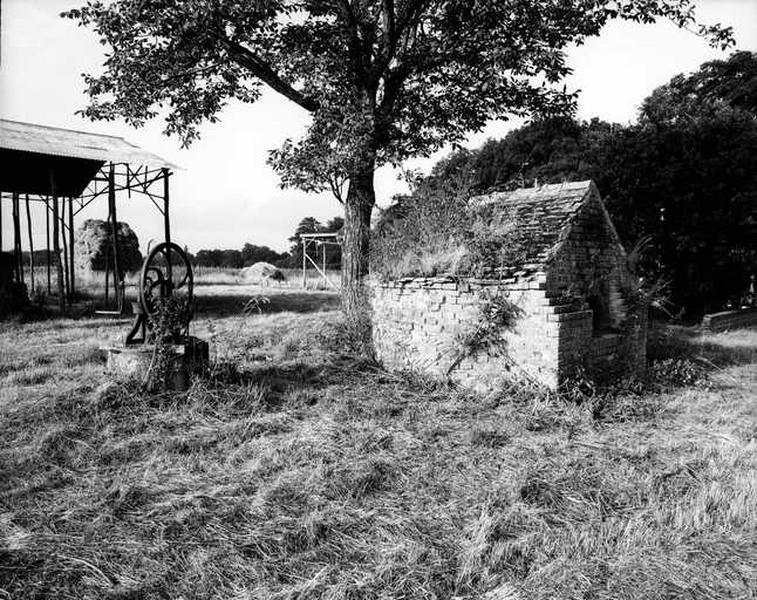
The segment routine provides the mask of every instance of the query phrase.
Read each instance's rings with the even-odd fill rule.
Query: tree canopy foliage
[[[287,253],[279,253],[266,246],[260,246],[249,243],[245,243],[242,249],[201,249],[192,257],[195,265],[206,267],[212,267],[236,269],[249,266],[258,262],[265,262],[280,266],[285,263],[289,257]]]
[[[255,102],[265,84],[313,114],[313,121],[303,142],[286,145],[275,160],[287,182],[307,187],[320,184],[324,157],[330,166],[326,178],[339,171],[347,177],[358,169],[366,151],[380,164],[430,152],[446,142],[462,139],[468,131],[479,129],[491,118],[506,117],[514,112],[561,112],[573,101],[573,95],[544,83],[555,83],[570,72],[563,53],[566,46],[597,34],[609,19],[622,18],[645,23],[667,17],[683,27],[697,26],[700,34],[709,36],[713,44],[729,44],[731,32],[727,27],[696,25],[692,0],[574,0],[560,3],[549,0],[472,1],[388,0],[216,0],[212,2],[177,0],[115,1],[89,0],[86,5],[64,14],[95,30],[112,52],[108,54],[102,75],[85,77],[92,102],[83,112],[94,119],[122,117],[137,127],[166,108],[166,133],[179,135],[186,144],[197,137],[199,124],[215,118],[228,99]]]
[[[356,283],[367,270],[368,232],[375,196],[372,176],[377,166],[427,154],[449,142],[462,141],[468,132],[481,129],[490,119],[533,113],[547,115],[571,111],[575,95],[556,85],[569,71],[564,49],[597,34],[608,21],[616,18],[648,23],[664,18],[696,31],[718,46],[733,43],[730,28],[698,24],[691,0],[337,0],[90,0],[82,7],[64,14],[96,32],[108,50],[102,73],[85,77],[91,102],[83,114],[95,119],[123,118],[137,126],[162,113],[166,120],[166,131],[188,143],[197,137],[201,123],[215,120],[227,101],[255,102],[266,85],[313,115],[303,139],[287,142],[270,157],[284,184],[308,190],[331,189],[345,204],[343,295],[348,310],[360,304]]]
[[[289,239],[291,244],[289,254],[288,265],[293,268],[298,268],[302,265],[303,250],[301,240],[302,234],[315,233],[332,233],[337,234],[341,237],[344,221],[342,217],[337,216],[329,220],[325,225],[313,217],[307,217],[301,220],[294,233]],[[325,248],[327,269],[339,269],[341,265],[341,246],[328,243]],[[308,255],[321,265],[322,256],[319,251],[315,255],[316,249],[311,247],[308,251]]]
[[[693,314],[715,310],[737,301],[747,288],[750,275],[757,271],[757,54],[737,51],[727,60],[708,62],[692,75],[680,75],[651,93],[641,107],[638,122],[628,127],[599,121],[579,122],[568,119],[537,120],[508,134],[502,141],[489,140],[479,150],[459,150],[438,163],[423,185],[438,188],[442,182],[461,181],[473,190],[506,189],[543,183],[595,179],[627,249],[642,241],[645,248],[640,266],[646,277],[663,277],[670,281],[673,302]]]

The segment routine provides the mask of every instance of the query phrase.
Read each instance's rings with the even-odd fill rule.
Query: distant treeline
[[[313,217],[305,217],[299,223],[294,233],[289,239],[291,246],[290,252],[278,252],[267,246],[247,243],[240,249],[202,249],[195,253],[187,253],[194,266],[238,269],[260,262],[267,262],[281,268],[299,268],[302,263],[301,235],[309,233],[339,233],[343,226],[343,218],[335,217],[323,224]],[[341,248],[332,242],[325,246],[327,269],[341,269]],[[47,266],[47,250],[34,250],[34,266]],[[322,247],[311,245],[307,252],[320,266],[322,263]],[[30,263],[30,252],[23,251],[23,264],[27,267]]]
[[[323,224],[313,217],[306,217],[300,221],[292,237],[288,238],[292,246],[289,252],[278,252],[267,246],[260,246],[250,243],[246,243],[241,250],[233,249],[201,249],[195,254],[190,254],[190,260],[195,266],[226,268],[243,268],[259,262],[267,262],[281,268],[299,268],[302,263],[301,235],[309,233],[338,233],[343,225],[342,217],[336,217]],[[325,247],[327,269],[341,269],[341,248],[337,245],[329,244]],[[320,265],[322,261],[322,249],[311,246],[308,250],[308,254]]]
[[[239,268],[249,266],[257,262],[267,262],[280,267],[289,267],[290,254],[286,252],[280,253],[266,246],[262,246],[246,243],[241,250],[233,249],[203,249],[195,254],[187,253],[193,265],[206,267]],[[46,266],[48,259],[46,250],[34,250],[34,267]],[[22,252],[24,267],[30,267],[30,255],[29,251]]]
[[[241,250],[237,249],[201,249],[195,254],[189,254],[190,261],[197,266],[227,268],[242,268],[260,262],[267,262],[284,268],[289,258],[288,252],[280,253],[267,246],[260,246],[250,243],[246,243]]]
[[[46,250],[34,250],[34,263],[35,267],[40,266],[46,266],[48,261],[48,256]],[[22,251],[22,264],[25,266],[30,266],[31,262],[30,261],[31,256],[29,251]],[[11,252],[8,249],[7,252]],[[52,258],[52,251],[51,256]]]

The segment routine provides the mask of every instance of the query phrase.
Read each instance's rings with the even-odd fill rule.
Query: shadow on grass
[[[281,391],[293,385],[322,387],[325,382],[323,375],[327,367],[323,364],[309,364],[299,361],[286,364],[278,364],[262,363],[258,366],[242,369],[238,369],[235,362],[215,363],[205,377],[208,382],[224,385],[240,384],[244,385],[264,383],[274,390]]]
[[[217,398],[224,404],[228,398],[239,396],[238,406],[248,413],[253,410],[278,411],[293,408],[305,408],[319,403],[327,398],[345,400],[345,396],[359,396],[363,403],[383,402],[382,395],[376,393],[382,386],[381,371],[374,365],[357,357],[344,355],[327,358],[313,362],[300,360],[276,363],[262,362],[241,368],[234,362],[218,362],[211,365],[208,371],[198,377],[193,396],[197,398],[202,398],[202,402],[213,404]]]
[[[746,330],[739,332],[732,332],[728,336],[720,335],[705,334],[695,327],[674,326],[663,324],[655,324],[650,328],[648,343],[648,357],[651,362],[669,359],[682,359],[701,358],[719,367],[723,367],[757,363],[757,330]],[[745,343],[738,343],[734,341],[734,335],[740,335]]]
[[[247,303],[253,298],[265,297],[269,301],[261,305],[262,313],[278,313],[282,312],[305,313],[334,310],[339,307],[339,295],[330,291],[291,291],[277,288],[257,294],[248,292],[241,286],[236,290],[231,286],[222,286],[205,285],[204,289],[196,290],[194,299],[195,307],[195,315],[207,318],[233,316],[242,314]],[[66,319],[72,319],[77,322],[70,326],[78,328],[96,327],[108,322],[121,324],[133,318],[131,304],[136,298],[133,293],[127,293],[125,314],[121,316],[97,316],[93,311],[112,307],[105,303],[103,293],[80,293],[82,301],[89,301],[89,309],[73,315],[66,315]],[[22,312],[2,320],[2,322],[21,324],[31,322],[61,320],[60,311],[31,304]],[[59,329],[69,326],[60,324]]]
[[[334,310],[339,307],[339,296],[329,292],[285,292],[268,295],[269,302],[262,305],[262,312],[266,314],[284,312],[304,313]],[[239,294],[213,294],[211,295],[196,295],[195,300],[195,315],[203,317],[224,317],[242,314],[247,302],[253,297]]]

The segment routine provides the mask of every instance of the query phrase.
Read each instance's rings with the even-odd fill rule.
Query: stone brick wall
[[[411,369],[452,380],[479,391],[495,390],[505,379],[528,378],[554,389],[560,380],[560,336],[591,323],[591,311],[575,311],[563,298],[550,298],[545,289],[543,274],[537,274],[523,281],[505,283],[477,280],[457,281],[445,278],[420,278],[372,284],[373,339],[378,358],[388,369]],[[465,356],[463,340],[480,324],[483,306],[494,296],[504,296],[518,309],[514,328],[502,332],[503,344],[498,347],[488,347]]]
[[[545,270],[547,275],[546,283],[548,291],[553,294],[566,294],[587,299],[593,295],[602,296],[609,302],[608,307],[610,325],[615,326],[626,317],[622,292],[635,288],[637,280],[628,269],[626,254],[595,188],[592,195],[574,218],[560,245]]]
[[[757,326],[757,309],[741,309],[737,310],[727,311],[705,315],[702,322],[702,328],[708,332],[716,332],[753,326]]]
[[[646,307],[634,307],[631,302],[638,283],[628,268],[626,256],[597,192],[593,187],[593,193],[572,218],[553,254],[545,262],[543,270],[500,281],[445,278],[410,278],[397,281],[372,283],[373,339],[378,358],[387,368],[416,370],[452,380],[479,391],[495,390],[504,380],[527,378],[553,389],[582,366],[592,374],[620,375],[642,372],[646,365]],[[517,311],[514,326],[502,332],[499,347],[487,347],[466,355],[464,342],[482,321],[482,311],[492,297],[505,297]]]
[[[626,332],[593,336],[592,311],[576,305],[574,300],[561,296],[553,296],[546,290],[543,273],[526,280],[514,283],[436,278],[417,278],[385,283],[373,282],[371,286],[371,300],[373,315],[373,340],[378,359],[387,368],[393,370],[412,370],[451,380],[480,392],[494,391],[509,379],[530,379],[553,390],[581,364],[591,371],[641,370],[645,363],[646,326],[640,322]],[[498,295],[506,297],[518,310],[514,328],[502,332],[503,344],[466,355],[463,340],[480,324],[483,308],[491,298]]]
[[[590,197],[573,220],[559,247],[546,268],[546,290],[551,296],[572,298],[589,310],[583,317],[565,328],[560,337],[561,373],[565,373],[580,363],[591,373],[612,375],[641,374],[646,366],[647,309],[642,306],[634,307],[629,305],[629,300],[638,288],[638,281],[628,268],[627,256],[595,187]],[[605,313],[601,319],[593,313],[598,309]]]

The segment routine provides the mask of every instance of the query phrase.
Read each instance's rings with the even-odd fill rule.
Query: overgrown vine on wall
[[[174,344],[182,335],[188,323],[188,319],[186,302],[176,296],[160,299],[155,315],[150,318],[150,329],[154,345],[152,360],[145,376],[145,383],[149,389],[165,391],[171,387],[171,378],[173,371],[173,365],[176,355]]]
[[[512,331],[524,311],[501,292],[493,296],[488,298],[480,305],[478,318],[474,326],[466,331],[458,333],[455,340],[455,348],[459,350],[446,372],[447,377],[466,358],[482,351],[487,351],[493,348],[504,349],[506,345],[505,332]]]

